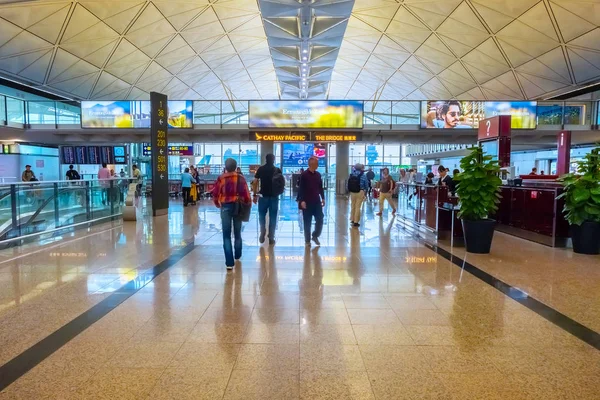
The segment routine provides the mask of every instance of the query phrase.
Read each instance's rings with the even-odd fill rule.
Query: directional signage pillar
[[[168,210],[169,195],[168,178],[168,125],[167,120],[168,116],[167,103],[167,96],[156,92],[150,92],[151,110],[151,138],[152,154],[151,158],[152,162],[153,177],[152,186],[152,202],[153,216],[157,216],[167,214]]]

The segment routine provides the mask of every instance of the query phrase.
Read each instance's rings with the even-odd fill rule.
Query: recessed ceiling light
[[[303,53],[307,53],[307,49],[305,49],[304,48]]]

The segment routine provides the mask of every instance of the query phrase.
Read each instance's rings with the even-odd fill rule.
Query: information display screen
[[[482,141],[480,142],[480,146],[481,146],[485,155],[489,155],[493,157],[493,160],[498,160],[498,154],[499,150],[498,146],[498,142],[495,138],[494,140]]]
[[[87,164],[87,148],[84,146],[76,146],[75,149],[75,163],[78,164]]]
[[[99,148],[96,146],[89,146],[91,147],[87,147],[88,161],[89,164],[99,164],[101,163],[100,159],[100,155]]]
[[[127,164],[126,150],[124,146],[114,146],[113,149],[114,163],[117,164]]]
[[[67,165],[76,163],[74,147],[70,146],[63,146],[61,149],[62,163]]]
[[[249,128],[356,128],[363,128],[363,101],[250,101],[249,106]]]
[[[426,101],[422,102],[422,110],[421,127],[428,129],[473,129],[478,128],[480,120],[500,115],[511,115],[511,125],[512,129],[536,129],[536,114],[537,102],[532,101],[504,102],[492,101],[488,102],[478,101],[461,101],[453,100],[451,101]]]
[[[100,158],[102,163],[110,164],[114,164],[114,160],[113,149],[111,146],[103,146],[101,147],[100,148]]]

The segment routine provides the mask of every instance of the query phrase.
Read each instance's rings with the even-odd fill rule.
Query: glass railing
[[[37,129],[81,126],[81,108],[79,103],[74,101],[27,101],[0,94],[0,125],[5,125],[22,128],[26,126]],[[600,122],[599,101],[539,101],[536,109],[537,126],[557,128],[581,126],[585,127]],[[415,129],[420,125],[422,101],[391,101],[387,100],[373,101],[364,101],[364,112],[363,123],[365,128],[388,129]],[[216,100],[193,101],[193,123],[196,128],[223,128],[248,127],[249,117],[249,101],[245,100],[222,101]]]
[[[134,180],[126,179],[63,181],[46,182],[38,181],[29,183],[7,184],[0,184],[0,245],[27,238],[49,237],[58,233],[64,229],[88,225],[94,223],[116,218],[122,215],[128,184]]]

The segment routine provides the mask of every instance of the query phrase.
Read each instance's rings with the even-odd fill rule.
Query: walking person
[[[225,173],[220,176],[215,183],[212,193],[212,198],[216,207],[221,209],[221,216],[223,239],[223,245],[225,256],[227,270],[233,270],[236,261],[242,257],[242,243],[241,230],[243,217],[240,212],[242,205],[247,205],[251,204],[251,198],[247,183],[243,175],[236,173],[237,164],[236,160],[230,158],[225,161]],[[232,225],[235,242],[233,246],[231,237],[232,233]]]
[[[69,165],[69,169],[66,173],[66,179],[69,180],[79,180],[81,179],[79,174],[77,170],[75,170],[73,165]]]
[[[311,240],[318,246],[320,246],[319,238],[322,232],[324,216],[323,209],[325,205],[325,200],[322,177],[318,171],[318,157],[310,157],[308,169],[301,175],[298,193],[298,198],[299,206],[303,213],[303,218],[305,242],[306,247],[311,245]],[[311,227],[313,216],[315,220],[315,228],[311,235]]]
[[[380,182],[380,191],[379,212],[375,215],[380,216],[383,214],[384,202],[386,199],[392,208],[392,214],[395,215],[396,211],[396,205],[394,200],[392,196],[394,192],[395,186],[395,181],[391,176],[387,167],[382,170],[382,179]]]
[[[285,180],[281,170],[274,165],[275,157],[273,154],[266,154],[266,165],[259,167],[255,175],[255,178],[252,184],[253,190],[253,202],[258,205],[260,232],[259,242],[264,244],[267,233],[266,224],[266,215],[269,214],[268,236],[270,245],[275,245],[275,234],[279,204],[279,197],[285,190]],[[260,190],[257,189],[260,184]]]
[[[100,181],[101,188],[101,197],[102,203],[104,206],[109,198],[110,181],[108,181],[111,177],[110,171],[107,167],[107,163],[102,163],[102,165],[98,172],[97,176]]]
[[[375,178],[375,174],[372,167],[370,167],[366,174],[366,177],[368,181],[368,196],[371,197],[372,193],[372,182]],[[363,169],[364,171],[364,166]]]
[[[354,227],[360,227],[361,211],[362,204],[365,199],[369,189],[369,185],[368,180],[364,171],[364,165],[359,163],[355,165],[354,169],[348,180],[347,188],[350,193],[351,205],[351,222]]]
[[[190,169],[189,168],[185,168],[185,169],[181,176],[181,180],[182,192],[184,207],[187,207],[190,200],[190,193],[192,186],[193,177],[190,173]]]

